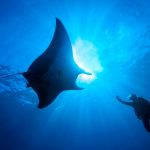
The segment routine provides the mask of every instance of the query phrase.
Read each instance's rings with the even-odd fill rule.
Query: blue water
[[[134,93],[147,99],[150,100],[150,8],[150,2],[147,0],[78,0],[74,1],[68,0],[0,0],[0,75],[9,74],[26,71],[35,58],[41,54],[48,46],[53,36],[55,25],[55,17],[57,17],[62,21],[66,28],[74,48],[74,55],[77,64],[84,69],[93,73],[92,79],[89,77],[82,77],[77,82],[80,86],[84,86],[86,90],[78,91],[66,91],[60,94],[52,104],[44,109],[37,109],[38,101],[37,95],[31,89],[25,89],[25,79],[20,76],[4,79],[0,78],[0,150],[29,150],[33,149],[40,150],[150,150],[150,133],[146,132],[141,121],[135,115],[133,109],[126,106],[118,102],[115,97],[116,94],[125,100],[129,93]]]

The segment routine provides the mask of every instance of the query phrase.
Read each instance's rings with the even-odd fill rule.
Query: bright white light
[[[80,74],[78,77],[76,82],[78,86],[79,85],[81,87],[83,87],[88,84],[89,84],[95,80],[96,78],[96,77],[93,73],[92,75]]]
[[[98,51],[96,47],[91,42],[84,40],[80,38],[78,38],[75,42],[72,47],[73,47],[73,54],[75,61],[78,65],[81,68],[87,72],[92,73],[92,75],[88,75],[84,74],[79,75],[78,79],[77,80],[77,84],[82,84],[82,85],[91,83],[93,81],[96,79],[96,74],[103,71],[103,69],[100,62],[98,55]]]

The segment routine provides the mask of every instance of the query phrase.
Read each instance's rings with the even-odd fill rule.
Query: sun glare
[[[80,38],[78,38],[75,42],[72,47],[73,47],[73,54],[75,61],[78,65],[81,68],[87,72],[92,74],[90,75],[82,74],[78,76],[77,83],[78,85],[82,85],[83,86],[87,84],[89,84],[94,81],[97,77],[96,77],[98,73],[99,73],[103,71],[103,67],[101,65],[98,55],[98,51],[94,44],[88,41],[84,40]]]

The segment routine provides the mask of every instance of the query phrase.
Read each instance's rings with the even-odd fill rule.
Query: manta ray
[[[64,26],[61,21],[57,18],[56,19],[56,26],[54,34],[52,40],[49,45],[47,49],[38,57],[35,59],[26,72],[21,73],[28,83],[27,82],[27,87],[31,87],[36,93],[38,95],[39,101],[38,108],[43,108],[51,104],[56,98],[60,93],[66,90],[79,90],[84,89],[78,87],[75,82],[79,74],[83,73],[86,74],[90,75],[90,73],[85,72],[83,69],[79,68],[77,64],[75,62],[73,56],[72,48],[70,39]]]

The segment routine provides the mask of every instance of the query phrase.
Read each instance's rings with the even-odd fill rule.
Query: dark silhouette
[[[131,100],[130,102],[124,101],[117,96],[116,97],[120,102],[126,105],[133,107],[136,115],[140,120],[142,120],[144,126],[147,131],[150,132],[150,121],[149,123],[150,117],[150,105],[149,101],[141,97],[137,97],[135,94],[131,94],[129,97],[129,100]]]
[[[63,25],[59,19],[56,19],[56,27],[54,35],[52,40],[49,46],[43,54],[42,54],[32,63],[27,72],[22,73],[25,78],[26,78],[28,82],[27,87],[32,87],[33,89],[37,94],[39,98],[39,103],[38,108],[42,108],[47,106],[55,100],[55,99],[62,91],[67,90],[79,90],[83,89],[76,86],[75,81],[78,75],[82,73],[89,74],[83,70],[78,67],[73,58],[72,48],[70,40],[68,35]]]

